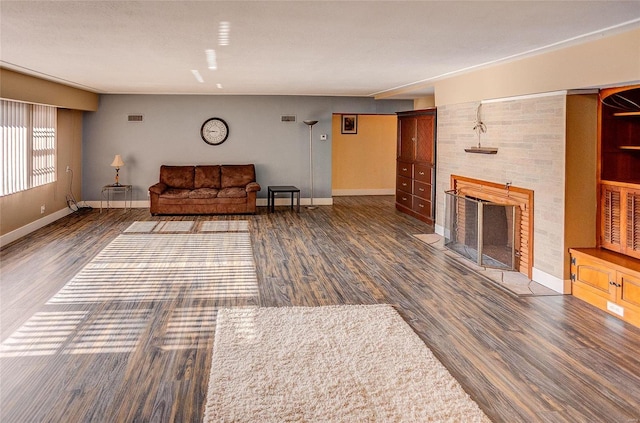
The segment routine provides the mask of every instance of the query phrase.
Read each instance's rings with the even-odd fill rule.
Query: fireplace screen
[[[515,239],[516,217],[516,206],[512,205],[495,203],[476,198],[458,195],[455,191],[446,191],[445,228],[445,246],[481,266],[509,270],[515,270],[516,252]]]

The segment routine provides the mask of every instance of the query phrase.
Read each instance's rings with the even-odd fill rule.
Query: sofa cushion
[[[221,188],[236,187],[240,187],[245,188],[247,184],[255,181],[255,169],[253,164],[249,165],[221,165]]]
[[[186,189],[169,188],[163,192],[163,193],[159,196],[164,198],[183,199],[188,199],[191,191],[192,190]]]
[[[247,194],[246,189],[239,187],[229,187],[227,188],[222,188],[218,193],[217,198],[243,198],[247,196]]]
[[[162,165],[160,172],[160,182],[166,184],[169,188],[188,189],[194,189],[194,166],[172,166]]]
[[[206,165],[202,166],[196,166],[195,168],[194,189],[205,188],[212,188],[219,189],[221,186],[220,165]]]
[[[197,189],[191,190],[188,197],[191,199],[213,199],[217,197],[218,193],[218,189],[212,188],[199,188]]]

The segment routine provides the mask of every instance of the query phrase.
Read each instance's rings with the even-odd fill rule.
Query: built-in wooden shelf
[[[621,117],[626,116],[640,116],[640,111],[636,111],[632,112],[618,112],[613,114],[613,116]]]

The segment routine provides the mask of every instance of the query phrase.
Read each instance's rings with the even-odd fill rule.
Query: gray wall
[[[82,199],[88,201],[99,201],[101,186],[114,182],[115,170],[109,166],[116,154],[120,154],[126,165],[120,169],[120,183],[134,185],[133,200],[147,200],[147,187],[158,182],[160,164],[234,164],[255,163],[258,181],[263,188],[258,197],[266,197],[266,186],[271,185],[297,185],[302,191],[302,197],[309,197],[309,130],[302,120],[311,119],[320,121],[313,127],[314,177],[314,198],[331,198],[331,129],[333,113],[388,114],[414,108],[411,100],[376,100],[369,98],[336,97],[257,96],[152,95],[100,95],[98,112],[85,112],[83,138],[83,182]],[[200,126],[209,117],[221,117],[230,127],[230,137],[220,146],[212,146],[203,142],[200,136]],[[128,114],[144,114],[144,123],[127,122]],[[281,115],[292,114],[297,115],[297,123],[281,123]],[[328,141],[319,141],[320,134],[327,134]]]

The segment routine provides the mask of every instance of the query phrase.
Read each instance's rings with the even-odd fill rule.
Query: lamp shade
[[[124,163],[120,155],[116,155],[112,163],[111,164],[112,167],[114,167],[118,168],[124,166]]]

